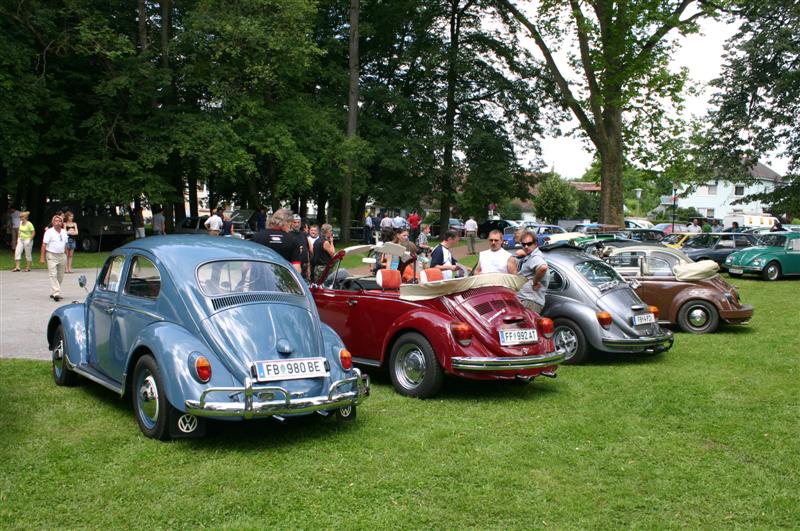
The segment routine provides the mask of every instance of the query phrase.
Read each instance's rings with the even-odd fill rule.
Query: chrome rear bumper
[[[201,417],[240,417],[248,419],[278,415],[285,415],[309,413],[321,410],[329,410],[359,404],[369,395],[370,389],[369,375],[362,375],[359,369],[354,369],[356,376],[335,381],[330,384],[327,395],[322,395],[311,397],[292,397],[292,393],[283,387],[253,384],[250,378],[245,379],[245,387],[215,387],[204,390],[199,400],[185,400],[186,412]],[[222,402],[207,401],[207,396],[213,393],[225,393],[229,395],[243,395],[244,401],[235,400]],[[338,393],[338,389],[349,384],[355,384],[355,389]]]
[[[657,353],[664,352],[670,349],[674,341],[673,333],[669,332],[658,336],[618,339],[603,338],[602,343],[605,348],[615,352],[630,352],[634,353],[639,352]]]
[[[560,364],[564,359],[564,353],[553,352],[537,356],[511,357],[458,357],[452,358],[452,368],[460,370],[485,371],[520,370],[527,369],[542,368]]]

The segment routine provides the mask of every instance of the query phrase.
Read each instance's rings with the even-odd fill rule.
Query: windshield
[[[596,287],[602,291],[613,287],[623,281],[619,273],[608,264],[599,260],[592,260],[579,263],[575,265],[576,271],[586,279],[590,285]]]
[[[770,247],[784,247],[787,239],[785,235],[769,234],[760,237],[758,241],[758,245]]]
[[[206,295],[215,296],[239,293],[260,292],[276,292],[303,295],[303,291],[288,268],[277,264],[257,261],[243,260],[230,260],[213,262],[201,265],[197,271],[198,285]]]
[[[688,239],[684,245],[684,247],[693,248],[703,248],[710,247],[719,240],[719,236],[706,234],[704,234]]]

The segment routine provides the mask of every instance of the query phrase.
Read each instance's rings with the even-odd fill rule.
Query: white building
[[[758,162],[750,171],[751,175],[757,180],[750,184],[746,184],[722,180],[710,181],[697,187],[695,191],[684,197],[683,195],[689,187],[685,186],[679,189],[677,206],[681,208],[694,208],[704,217],[721,219],[735,211],[751,214],[758,214],[765,213],[765,206],[760,201],[752,200],[734,204],[733,202],[754,194],[773,191],[782,181],[781,176],[771,169]]]

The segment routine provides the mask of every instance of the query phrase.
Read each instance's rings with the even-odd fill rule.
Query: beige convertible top
[[[447,280],[436,281],[422,284],[404,284],[400,286],[400,298],[404,300],[413,301],[433,299],[440,296],[454,294],[471,289],[490,286],[505,287],[517,291],[525,284],[526,280],[523,276],[501,273],[491,273],[474,276]]]
[[[719,265],[712,260],[703,260],[698,262],[677,264],[673,267],[673,271],[677,280],[684,281],[692,281],[710,278],[718,274],[719,269]]]

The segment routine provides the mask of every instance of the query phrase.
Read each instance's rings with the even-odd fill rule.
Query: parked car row
[[[289,263],[264,246],[243,240],[176,235],[132,241],[112,252],[85,301],[61,306],[52,314],[47,327],[55,384],[74,385],[83,377],[130,398],[137,423],[146,436],[158,439],[202,436],[209,419],[240,421],[266,417],[286,418],[316,413],[351,421],[370,391],[370,378],[355,366],[387,371],[394,389],[402,395],[423,398],[436,396],[446,376],[478,380],[530,381],[538,377],[555,377],[559,365],[581,363],[594,353],[637,353],[651,356],[670,350],[674,344],[673,325],[689,333],[712,333],[722,322],[741,325],[753,317],[753,307],[742,302],[738,290],[718,275],[719,265],[711,260],[693,261],[691,254],[656,243],[637,242],[624,238],[585,238],[580,248],[574,239],[542,247],[549,272],[546,303],[540,315],[522,306],[515,295],[525,278],[499,273],[444,280],[439,269],[418,270],[405,279],[397,269],[354,276],[342,266],[345,256],[368,252],[408,259],[405,247],[390,243],[354,246],[337,252],[315,284],[307,286]],[[733,276],[755,271],[769,280],[800,272],[800,232],[766,234],[753,246],[730,254],[725,260]]]

